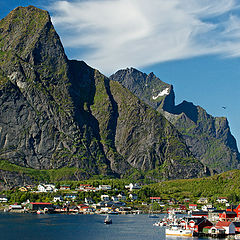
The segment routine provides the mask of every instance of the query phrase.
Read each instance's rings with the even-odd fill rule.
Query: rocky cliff
[[[175,105],[175,96],[173,86],[163,82],[152,73],[148,75],[132,68],[130,69],[120,70],[111,76],[110,79],[119,82],[131,91],[146,103],[154,108],[161,113],[182,133],[187,145],[195,157],[199,159],[201,162],[215,171],[220,172],[232,169],[239,168],[240,158],[235,139],[231,134],[227,119],[224,117],[214,117],[208,114],[204,109],[189,102],[185,101],[178,105]]]
[[[204,166],[193,157],[180,133],[159,113],[147,105],[120,84],[107,78],[99,72],[81,61],[68,60],[59,38],[51,22],[49,14],[45,11],[30,6],[25,8],[19,7],[14,10],[6,17],[0,21],[0,159],[5,164],[0,164],[0,168],[5,171],[14,171],[14,166],[21,166],[21,172],[29,173],[27,169],[60,169],[64,167],[77,168],[83,176],[102,175],[122,176],[142,172],[144,176],[153,179],[186,178],[201,176],[206,173]],[[8,170],[6,163],[12,163]]]

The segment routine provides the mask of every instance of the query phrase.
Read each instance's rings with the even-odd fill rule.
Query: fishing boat
[[[105,224],[112,224],[112,220],[109,216],[108,214],[104,221]]]
[[[193,236],[193,231],[189,229],[183,229],[181,226],[177,225],[169,225],[166,229],[166,235],[178,236],[182,236],[191,237]]]

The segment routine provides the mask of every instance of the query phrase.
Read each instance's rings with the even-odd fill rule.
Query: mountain
[[[118,177],[127,177],[132,176],[136,178],[143,177],[154,180],[197,177],[205,175],[207,171],[206,167],[193,157],[180,133],[164,116],[147,105],[116,81],[112,81],[82,61],[69,60],[66,56],[59,37],[55,31],[48,13],[33,6],[16,8],[10,14],[0,21],[0,164],[2,182],[16,185],[20,180],[27,181],[37,175],[46,174],[46,170],[62,172],[68,169],[68,174],[58,176],[58,180],[69,178],[74,179],[88,178],[94,175],[98,175]]]
[[[180,131],[184,138],[187,145],[195,157],[201,161],[205,165],[214,171],[221,172],[232,169],[239,168],[240,158],[235,138],[231,134],[227,119],[224,117],[214,117],[210,115],[202,108],[190,102],[184,101],[178,105],[175,105],[175,96],[173,86],[162,81],[152,73],[148,75],[133,68],[118,71],[110,77],[111,80],[119,82],[146,103],[161,113]]]

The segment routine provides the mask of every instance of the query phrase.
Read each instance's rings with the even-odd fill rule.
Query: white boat
[[[105,224],[112,224],[112,220],[109,216],[108,214],[104,221]]]
[[[178,236],[182,236],[191,237],[193,236],[193,231],[188,229],[183,229],[181,226],[177,225],[169,225],[166,229],[166,235]]]

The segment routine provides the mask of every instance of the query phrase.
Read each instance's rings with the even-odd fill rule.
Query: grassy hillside
[[[236,202],[240,200],[240,188],[239,184],[240,180],[240,170],[233,170],[227,172],[209,177],[201,178],[197,179],[179,180],[174,180],[162,182],[145,186],[145,191],[150,192],[162,197],[164,199],[174,198],[178,200],[182,200],[185,198],[190,198],[193,202],[201,197],[207,197],[214,202],[218,197],[228,197],[230,202]]]

